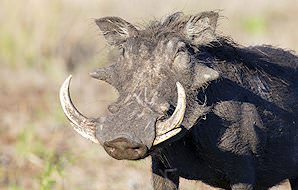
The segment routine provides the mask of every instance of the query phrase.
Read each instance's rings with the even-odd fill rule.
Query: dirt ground
[[[71,0],[29,0],[25,1],[9,0],[0,0],[0,160],[0,190],[24,190],[33,189],[48,190],[52,189],[93,190],[151,190],[150,158],[140,161],[118,161],[111,158],[99,147],[82,138],[73,131],[67,121],[59,104],[58,95],[60,84],[69,74],[73,74],[72,95],[75,103],[83,113],[90,117],[97,117],[106,112],[107,105],[116,99],[115,90],[104,84],[91,79],[88,75],[89,71],[107,64],[106,56],[109,49],[99,32],[93,19],[105,16],[119,16],[140,26],[145,25],[149,20],[161,18],[176,11],[182,11],[188,14],[195,14],[201,11],[212,10],[219,10],[222,16],[219,21],[218,32],[231,37],[237,42],[247,46],[251,45],[270,44],[275,46],[298,51],[298,0],[271,0],[266,1],[252,0],[248,1],[230,0],[211,0],[207,1],[195,0],[166,0],[162,1],[154,0],[149,1],[141,0]],[[205,185],[199,182],[181,180],[181,190],[210,189]],[[276,189],[283,190],[290,189],[286,184]]]

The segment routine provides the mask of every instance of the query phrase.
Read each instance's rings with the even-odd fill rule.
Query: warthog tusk
[[[158,122],[157,121],[156,128],[156,137],[152,145],[156,145],[174,136],[180,132],[181,130],[180,126],[183,120],[186,108],[186,94],[184,89],[182,85],[178,82],[176,83],[178,95],[177,105],[175,110],[171,117],[164,121]]]
[[[62,108],[66,116],[69,120],[75,131],[85,138],[89,139],[90,140],[95,143],[99,143],[99,142],[95,136],[96,130],[96,123],[83,115],[76,109],[72,102],[70,95],[69,89],[70,83],[72,76],[70,75],[63,83],[60,89],[60,91],[59,95]]]

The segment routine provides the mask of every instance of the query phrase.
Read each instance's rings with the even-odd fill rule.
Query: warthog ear
[[[103,17],[105,18],[96,19],[95,21],[97,25],[103,33],[104,36],[107,41],[110,45],[115,45],[117,46],[124,42],[127,38],[135,36],[138,34],[138,30],[131,24],[124,20],[118,17]]]
[[[187,39],[191,40],[193,44],[198,45],[202,45],[207,44],[212,41],[216,39],[215,34],[216,27],[218,18],[219,16],[217,12],[211,11],[209,12],[203,12],[196,15],[190,16],[188,18],[186,22],[185,21],[184,31],[184,35],[185,33]]]

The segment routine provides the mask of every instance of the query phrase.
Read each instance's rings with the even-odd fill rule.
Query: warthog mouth
[[[156,125],[156,137],[153,144],[154,145],[160,144],[162,142],[174,136],[180,132],[182,130],[180,126],[184,118],[184,116],[186,108],[186,94],[184,89],[182,85],[178,82],[176,83],[178,95],[177,105],[176,108],[174,112],[170,118],[164,121],[160,122],[158,121]]]
[[[69,120],[75,131],[79,133],[83,137],[88,139],[95,143],[99,143],[99,141],[96,137],[96,126],[98,126],[99,119],[96,120],[88,118],[79,112],[73,104],[70,96],[70,92],[69,87],[72,76],[70,75],[63,83],[60,89],[60,97],[61,105],[66,116]],[[182,130],[180,126],[183,120],[186,108],[186,94],[184,89],[182,85],[178,82],[176,83],[178,95],[177,106],[171,117],[163,121],[157,121],[155,126],[156,136],[153,143],[153,146],[157,145],[178,134]]]

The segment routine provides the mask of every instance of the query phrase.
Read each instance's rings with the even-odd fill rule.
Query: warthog
[[[67,117],[76,131],[84,137],[103,146],[107,153],[116,159],[138,160],[148,156],[152,156],[153,185],[155,190],[171,190],[178,189],[180,177],[192,180],[200,180],[214,187],[236,190],[264,190],[279,183],[285,179],[289,179],[293,190],[298,190],[298,57],[291,52],[269,46],[243,47],[216,32],[218,13],[212,11],[191,15],[185,15],[180,12],[171,15],[160,21],[153,21],[147,27],[139,28],[118,17],[104,17],[95,21],[108,43],[119,51],[118,61],[108,67],[98,69],[89,74],[95,78],[104,81],[115,87],[119,92],[119,99],[108,107],[110,112],[107,116],[96,119],[91,119],[84,116],[73,106],[69,94],[71,76],[66,79],[61,88],[60,93],[61,104]]]

